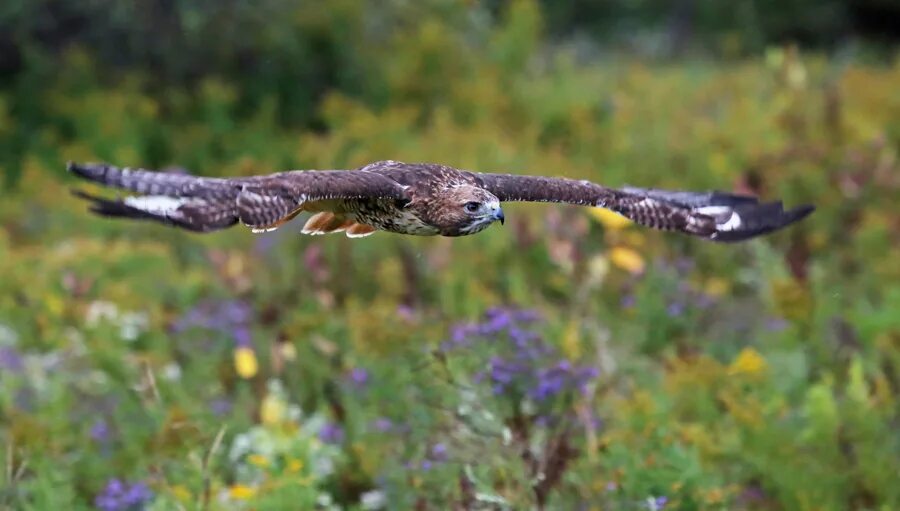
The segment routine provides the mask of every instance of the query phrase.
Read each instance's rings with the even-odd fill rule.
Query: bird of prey
[[[114,199],[74,192],[91,203],[91,211],[105,216],[152,220],[191,231],[210,232],[241,223],[258,232],[276,229],[302,212],[313,213],[301,231],[306,234],[344,233],[350,237],[363,237],[379,230],[412,235],[462,236],[478,233],[497,221],[504,223],[503,201],[553,202],[607,208],[647,227],[681,232],[709,240],[727,242],[741,241],[779,229],[807,217],[815,208],[809,204],[785,211],[780,202],[760,203],[757,198],[720,192],[701,193],[625,187],[620,189],[608,188],[585,180],[466,171],[439,164],[378,161],[354,170],[289,171],[245,178],[212,178],[95,164],[68,163],[68,169],[77,176],[110,187],[118,188],[141,194]]]

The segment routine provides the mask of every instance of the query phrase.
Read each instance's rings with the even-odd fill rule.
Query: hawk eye
[[[474,213],[478,211],[481,205],[477,202],[468,202],[465,204],[465,208],[467,212]]]

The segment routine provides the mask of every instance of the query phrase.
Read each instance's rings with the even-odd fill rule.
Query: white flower
[[[267,381],[267,387],[268,393],[272,394],[276,394],[282,397],[285,393],[284,387],[280,380],[274,378]]]
[[[0,346],[14,346],[18,343],[19,337],[18,333],[8,326],[4,324],[0,324]]]
[[[373,491],[366,492],[361,495],[360,501],[362,509],[369,511],[370,510],[374,511],[384,508],[386,504],[386,496],[384,492],[379,490],[371,490]]]
[[[106,390],[109,383],[110,379],[107,373],[99,370],[91,370],[83,380],[89,385],[89,389],[98,390]]]
[[[149,320],[146,313],[129,312],[121,315],[119,322],[120,337],[126,341],[131,342],[137,339],[140,334],[148,328],[149,324]]]
[[[330,475],[334,472],[334,461],[330,457],[318,456],[316,458],[312,459],[311,468],[314,474],[319,477],[326,477]]]
[[[664,509],[668,500],[668,498],[664,496],[657,497],[655,496],[650,496],[646,499],[647,509],[651,511],[660,511]]]
[[[324,493],[320,493],[317,497],[317,509],[324,511],[342,511],[343,508],[339,505],[335,503],[333,498],[330,494]]]
[[[287,411],[286,415],[288,420],[295,423],[299,423],[303,416],[302,408],[295,404],[291,404],[287,407]]]
[[[63,334],[65,338],[68,342],[71,348],[71,354],[75,356],[82,356],[88,354],[88,349],[85,343],[84,336],[81,331],[73,327],[66,327]],[[0,344],[2,344],[1,340]]]
[[[102,320],[113,321],[118,318],[119,314],[118,308],[114,303],[110,302],[97,300],[90,303],[86,313],[86,322],[88,326],[95,326]]]
[[[171,362],[162,368],[162,375],[164,379],[171,381],[177,381],[181,379],[182,373],[181,367],[175,362]]]
[[[247,454],[252,453],[254,449],[254,429],[251,429],[250,431],[236,435],[233,440],[229,455],[229,459],[233,462],[237,461]]]

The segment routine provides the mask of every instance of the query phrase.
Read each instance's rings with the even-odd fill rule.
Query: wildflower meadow
[[[94,38],[95,17],[72,14],[56,45],[41,45],[14,30],[19,70],[0,79],[0,461],[0,509],[133,511],[192,510],[900,510],[900,62],[894,49],[849,45],[836,49],[712,34],[696,43],[714,50],[666,56],[631,46],[563,38],[554,28],[562,15],[539,2],[376,2],[342,0],[323,6],[266,0],[258,6],[206,11],[199,2],[176,2],[180,29],[169,35],[165,23],[136,40],[129,24],[160,14],[109,6],[109,30]],[[66,175],[66,161],[98,161],[219,176],[240,176],[292,169],[349,169],[380,159],[438,162],[474,170],[565,176],[618,186],[724,190],[817,205],[814,215],[787,230],[743,244],[718,244],[642,228],[607,210],[542,204],[506,204],[506,223],[465,238],[417,237],[378,233],[363,239],[300,235],[303,217],[275,232],[255,234],[241,227],[206,235],[92,216],[70,189],[100,190]],[[24,21],[45,19],[22,4]]]

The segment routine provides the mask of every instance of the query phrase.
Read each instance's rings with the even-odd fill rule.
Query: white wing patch
[[[278,229],[278,225],[274,227],[264,228],[251,228],[251,232],[257,234],[261,233],[265,233],[274,231]]]
[[[741,227],[742,221],[740,217],[736,212],[732,212],[730,217],[725,223],[717,224],[717,230],[722,231],[731,231],[736,230]]]
[[[185,198],[176,198],[164,196],[141,196],[139,197],[126,197],[123,201],[125,205],[153,214],[166,216],[177,211],[178,208],[187,203],[189,199]]]
[[[742,225],[742,220],[736,211],[731,206],[706,206],[695,209],[694,211],[701,214],[713,217],[716,222],[716,229],[719,231],[731,231],[739,229]],[[728,214],[727,218],[724,216]]]
[[[713,216],[721,215],[732,211],[732,208],[728,206],[706,206],[695,209],[696,212],[704,215]]]

